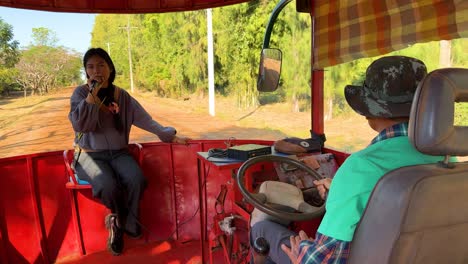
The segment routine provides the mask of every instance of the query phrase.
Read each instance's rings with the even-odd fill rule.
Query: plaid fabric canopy
[[[314,39],[314,69],[320,69],[364,57],[370,57],[387,53],[404,48],[411,44],[430,41],[468,37],[468,0],[345,0],[317,0],[313,2],[315,12],[314,17],[315,28]]]

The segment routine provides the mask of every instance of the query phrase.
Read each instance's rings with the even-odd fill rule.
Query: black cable
[[[167,240],[171,239],[173,235],[177,232],[178,229],[189,222],[196,216],[200,209],[200,203],[197,207],[196,211],[186,220],[181,222],[169,236],[166,240]],[[202,188],[204,188],[206,181],[202,184]]]
[[[75,169],[82,151],[82,149],[79,145],[79,142],[82,138],[84,134],[85,133],[79,132],[78,135],[78,141],[77,139],[75,143],[78,147],[79,149],[77,156],[76,154],[76,160],[74,157],[74,159],[73,165]],[[90,91],[89,89],[89,95],[90,93],[92,97],[94,102],[96,102],[96,99],[92,92],[96,83],[93,83],[91,89]],[[97,110],[98,118],[98,126],[101,127],[99,115],[99,110],[100,106],[99,105]],[[75,150],[76,152],[76,149],[74,145]],[[108,142],[107,145],[109,146]],[[95,82],[94,79],[93,82]],[[106,140],[107,142],[107,137]],[[85,99],[86,101],[86,98]]]
[[[97,102],[96,96],[92,93],[92,90],[88,93],[92,96],[94,103],[97,107],[96,114],[98,115],[97,117],[98,121],[97,123],[98,127],[102,127],[102,126],[99,113],[100,108],[104,103],[107,98],[106,95],[103,99],[99,105]],[[112,149],[111,149],[109,141],[105,133],[104,132],[104,136],[111,161],[115,159],[114,154]],[[116,182],[118,188],[123,191],[126,191],[126,188],[124,188],[118,175],[114,171],[114,178]],[[128,211],[139,225],[143,228],[149,231],[138,219],[138,217],[128,208],[123,209],[127,211]],[[81,147],[80,149],[77,160],[78,162],[79,154],[81,154]],[[78,140],[81,140],[82,136],[82,134],[80,135]],[[123,225],[121,228],[124,229]],[[92,88],[93,89],[94,88],[94,84]]]
[[[206,158],[209,161],[216,163],[228,163],[241,162],[241,160],[229,159],[228,156],[228,151],[227,149],[215,148],[211,148],[213,149],[209,149],[208,154]],[[213,158],[217,159],[219,160],[213,160]]]
[[[94,84],[92,88],[92,90],[88,93],[90,93],[93,99],[94,103],[97,107],[96,113],[97,115],[98,123],[98,127],[102,127],[101,121],[100,118],[99,111],[101,107],[104,103],[108,96],[104,96],[103,100],[98,104],[96,97],[92,92],[93,88],[94,90]],[[123,186],[119,177],[115,171],[114,174],[114,179],[116,182],[117,188],[125,192],[127,190]],[[110,146],[109,140],[108,139],[105,133],[104,132],[104,136],[109,154],[111,161],[114,160],[114,153]],[[139,221],[137,216],[128,208],[123,209],[131,213],[132,217],[134,217],[136,221],[139,225],[143,227]],[[122,230],[126,227],[121,226]],[[120,221],[121,223],[120,224],[122,225],[122,221]],[[118,215],[117,218],[119,218]]]
[[[226,158],[227,156],[227,149],[216,148],[212,148],[208,150],[208,154],[207,159],[212,158]]]
[[[196,216],[200,209],[200,203],[197,207],[196,211],[186,220],[182,221],[179,225],[177,225],[175,229],[169,236],[166,240],[170,240],[180,227],[181,227],[189,222]],[[148,228],[140,222],[138,218],[133,212],[129,210],[129,211],[133,217],[134,217],[136,222],[145,230],[150,234],[154,236],[158,236],[157,235],[149,230],[149,228]],[[207,171],[206,174],[206,178],[209,174],[209,172],[211,167],[209,166]],[[202,185],[202,191],[205,186],[207,181],[205,180]]]
[[[178,229],[189,222],[196,216],[200,209],[200,206],[202,205],[199,204],[196,210],[192,215],[191,217],[190,217],[186,220],[181,222],[170,235],[166,240],[167,240],[171,239],[173,235],[177,232]],[[208,166],[208,169],[206,173],[206,178],[208,177],[211,166]],[[203,190],[204,186],[205,187],[207,180],[205,180],[202,185],[201,189]]]

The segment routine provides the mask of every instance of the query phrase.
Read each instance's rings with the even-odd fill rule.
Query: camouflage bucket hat
[[[421,80],[426,76],[427,72],[425,64],[421,60],[403,56],[389,56],[377,59],[367,68],[365,81],[362,86],[347,85],[345,88],[345,97],[349,105],[358,113],[367,117],[382,117],[386,118],[403,117],[409,117],[413,98],[416,89]]]

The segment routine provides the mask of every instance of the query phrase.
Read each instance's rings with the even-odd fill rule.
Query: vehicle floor
[[[131,243],[130,245],[126,245],[123,253],[118,256],[113,256],[108,250],[93,253],[81,256],[77,256],[59,260],[55,263],[70,264],[78,263],[83,264],[105,264],[109,263],[118,264],[130,263],[134,264],[143,263],[159,263],[182,264],[195,264],[202,263],[201,250],[200,241],[191,241],[186,243],[182,243],[171,241],[164,241],[162,242],[152,242],[143,244],[139,243]],[[218,262],[216,259],[215,263],[222,263],[222,258],[220,258]],[[208,263],[207,259],[204,263]]]

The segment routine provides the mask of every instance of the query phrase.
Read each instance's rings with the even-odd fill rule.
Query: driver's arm
[[[315,241],[301,239],[296,249],[289,252],[297,252],[296,256],[292,255],[288,255],[293,263],[320,263],[324,260],[331,261],[329,260],[345,261],[349,256],[349,249],[355,227],[359,221],[371,191],[371,186],[376,183],[372,182],[375,175],[369,172],[375,169],[375,165],[369,162],[358,155],[351,155],[342,165],[335,175],[328,199],[326,205],[326,213],[316,234]],[[332,179],[324,179],[316,182],[317,189],[325,192],[330,188]],[[363,182],[371,182],[371,184],[363,184]]]
[[[341,261],[348,259],[350,246],[351,242],[336,239],[317,233],[315,240],[311,240],[305,233],[304,231],[300,231],[298,236],[291,236],[290,240],[291,248],[288,248],[285,244],[281,245],[281,249],[287,254],[293,264],[310,264],[328,262],[326,263],[334,262],[334,260]]]

